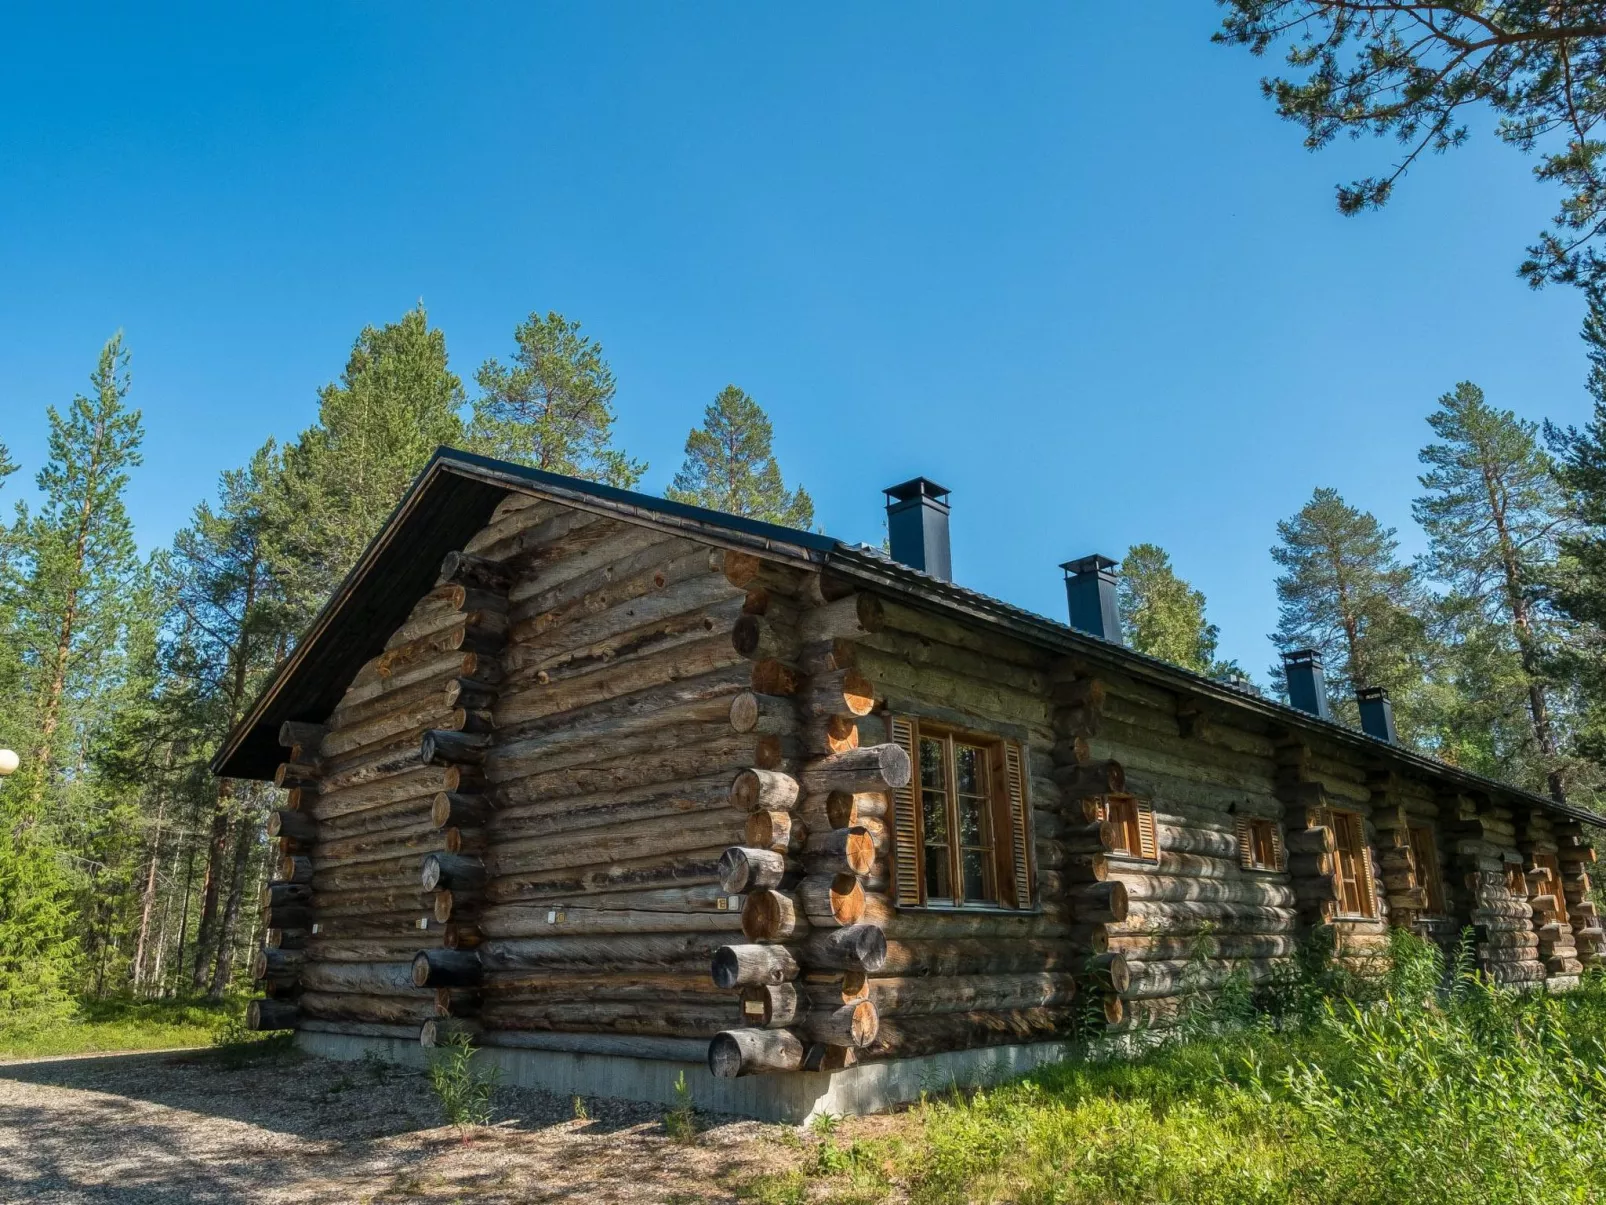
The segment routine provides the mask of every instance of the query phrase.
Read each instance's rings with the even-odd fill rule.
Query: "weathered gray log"
[[[778,984],[796,979],[800,968],[793,954],[786,947],[769,945],[727,945],[719,948],[713,956],[711,968],[712,981],[721,989],[728,990],[751,985]]]
[[[1331,829],[1326,826],[1319,826],[1315,828],[1299,829],[1291,829],[1284,835],[1285,847],[1289,854],[1319,854],[1332,855],[1336,850],[1336,840]]]
[[[812,676],[801,702],[806,713],[818,716],[864,717],[873,711],[875,705],[874,686],[864,674],[852,667],[828,671]]]
[[[316,764],[302,763],[283,763],[277,767],[273,780],[275,786],[286,789],[301,790],[316,793],[319,787],[320,768]]]
[[[1087,962],[1086,972],[1091,982],[1102,990],[1119,994],[1127,991],[1131,986],[1132,974],[1126,954],[1121,952],[1096,955]]]
[[[304,812],[286,809],[276,809],[269,816],[266,828],[267,834],[270,838],[287,838],[295,841],[310,843],[315,841],[319,834],[319,824]]]
[[[287,986],[297,982],[304,964],[304,953],[298,950],[292,951],[276,948],[261,948],[254,953],[251,970],[253,980],[270,981],[278,985]]]
[[[300,1015],[298,1007],[293,1002],[267,999],[252,999],[247,1006],[247,1027],[255,1032],[296,1029]]]
[[[421,880],[423,890],[449,889],[455,892],[473,892],[483,889],[486,877],[484,863],[480,858],[461,854],[432,853],[425,856],[422,863]]]
[[[1066,896],[1073,909],[1076,919],[1081,923],[1125,921],[1129,911],[1129,899],[1126,884],[1117,880],[1078,886],[1067,891]]]
[[[438,580],[442,584],[456,584],[505,595],[512,582],[512,576],[506,566],[460,551],[448,552],[443,559]]]
[[[491,745],[492,737],[486,733],[468,733],[439,729],[425,732],[420,743],[419,760],[426,765],[446,765],[462,763],[477,765],[483,762],[486,749]]]
[[[727,892],[737,895],[748,890],[781,887],[790,874],[795,877],[801,873],[801,868],[781,854],[769,849],[738,846],[731,846],[720,856],[719,869],[721,887]]]
[[[308,929],[267,929],[264,940],[269,949],[299,950],[304,948],[307,944],[309,933]]]
[[[472,709],[490,709],[498,698],[498,688],[490,683],[466,678],[453,678],[444,689],[444,706],[449,709],[465,708]]]
[[[485,795],[457,792],[440,792],[435,795],[431,807],[431,821],[437,828],[460,827],[474,828],[483,827],[491,818],[493,811],[489,800]]]
[[[732,646],[740,656],[756,662],[773,661],[795,666],[798,657],[799,643],[796,632],[783,627],[761,615],[741,614],[732,630]]]
[[[733,805],[744,811],[766,810],[788,811],[794,808],[801,795],[799,783],[789,775],[772,770],[748,769],[737,775],[731,785],[730,797]]]
[[[793,1071],[801,1069],[804,1057],[804,1045],[796,1035],[785,1029],[744,1029],[722,1031],[711,1040],[708,1050],[708,1065],[711,1073],[718,1078],[733,1078],[744,1075]]]
[[[810,762],[804,768],[800,781],[803,788],[810,793],[826,793],[837,791],[853,793],[889,790],[908,786],[912,770],[908,753],[897,744],[883,744],[850,750]]]
[[[873,595],[860,592],[803,612],[798,621],[796,634],[803,643],[812,644],[838,639],[858,639],[881,631],[885,626],[885,611],[879,599]]]
[[[477,985],[482,980],[483,970],[479,956],[473,952],[448,950],[421,950],[412,961],[412,981],[416,987],[465,987]]]
[[[814,1041],[835,1045],[862,1048],[868,1046],[874,1041],[879,1029],[879,1014],[873,1000],[865,999],[833,1008],[807,1010],[801,1017],[797,1028],[802,1035]]]
[[[309,885],[302,883],[274,882],[263,886],[259,894],[259,906],[276,908],[310,904],[313,893]]]
[[[766,735],[796,735],[800,725],[794,701],[787,697],[764,695],[748,690],[738,694],[732,699],[729,712],[731,726],[738,732]]]
[[[861,970],[872,974],[882,969],[887,957],[887,943],[884,931],[878,926],[870,924],[856,924],[840,928],[815,931],[802,945],[802,959],[808,967],[847,970]]]
[[[305,751],[309,757],[316,758],[323,738],[331,731],[326,725],[301,721],[286,721],[281,724],[278,734],[278,741],[281,746],[287,748],[299,748]]]
[[[314,870],[312,860],[304,855],[285,855],[279,861],[277,872],[279,881],[292,884],[309,884],[313,881]]]
[[[771,1028],[788,1026],[797,1021],[809,1008],[809,997],[795,981],[787,983],[758,985],[741,988],[740,1011],[743,1024]]]

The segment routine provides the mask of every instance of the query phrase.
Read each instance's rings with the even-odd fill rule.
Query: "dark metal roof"
[[[1606,828],[1606,817],[1442,762],[1113,643],[902,564],[865,545],[849,545],[827,536],[736,516],[442,447],[432,458],[386,524],[210,764],[217,775],[269,779],[283,756],[276,737],[284,720],[324,720],[359,668],[383,649],[384,642],[436,580],[443,556],[461,547],[486,521],[510,488],[621,518],[672,527],[711,542],[819,566],[924,604],[944,607],[1049,649],[1129,672],[1292,730],[1310,731],[1366,755],[1378,764],[1548,810]]]

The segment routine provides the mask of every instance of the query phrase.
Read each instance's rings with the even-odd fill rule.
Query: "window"
[[[1568,917],[1563,887],[1561,879],[1559,857],[1554,854],[1537,853],[1532,855],[1532,861],[1536,869],[1542,870],[1544,875],[1535,894],[1553,896],[1555,901],[1554,918],[1557,922],[1567,923]]]
[[[1103,817],[1115,825],[1117,832],[1116,843],[1110,852],[1129,857],[1152,861],[1159,860],[1152,803],[1127,794],[1112,794],[1105,798]]]
[[[1275,820],[1256,817],[1238,817],[1237,835],[1241,868],[1247,871],[1282,871],[1285,866],[1284,848],[1279,826]]]
[[[1447,911],[1440,865],[1432,830],[1428,826],[1412,825],[1408,829],[1409,844],[1415,871],[1416,883],[1425,891],[1427,911],[1440,915]]]
[[[1029,852],[1030,836],[1025,791],[1024,755],[1019,744],[931,724],[911,717],[894,716],[890,723],[893,740],[910,751],[913,774],[908,787],[893,791],[895,894],[900,906],[967,906],[1029,908],[1032,904]]]
[[[1339,914],[1371,918],[1376,916],[1376,902],[1371,865],[1370,851],[1365,841],[1364,822],[1358,813],[1330,810],[1327,815],[1334,833],[1336,847],[1335,866],[1335,882],[1338,889]]]

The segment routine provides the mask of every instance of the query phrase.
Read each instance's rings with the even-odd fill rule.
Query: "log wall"
[[[805,568],[713,546],[682,534],[512,493],[351,683],[338,707],[321,722],[284,725],[286,803],[270,822],[283,860],[262,901],[269,939],[254,968],[267,996],[252,1005],[253,1024],[437,1040],[458,1031],[490,1044],[536,1045],[558,1034],[567,1047],[664,1058],[705,1042],[716,1075],[787,1071],[1068,1035],[1084,1022],[1121,1030],[1163,1026],[1236,973],[1261,983],[1317,929],[1358,965],[1386,948],[1389,925],[1407,926],[1456,948],[1463,926],[1475,926],[1478,966],[1501,983],[1565,985],[1606,957],[1606,939],[1587,893],[1593,854],[1577,824],[1398,774],[1347,748],[1143,677],[1065,656],[938,609],[908,604]],[[896,905],[890,794],[910,782],[909,758],[893,727],[898,715],[998,735],[1023,747],[1037,896],[1032,909],[924,909]],[[1340,913],[1331,810],[1356,813],[1365,828],[1374,916]],[[1239,843],[1247,820],[1274,822],[1283,854],[1272,869],[1247,869]],[[1152,849],[1121,851],[1112,817],[1117,799],[1134,801],[1152,827]],[[1411,840],[1413,826],[1432,831],[1431,868]]]

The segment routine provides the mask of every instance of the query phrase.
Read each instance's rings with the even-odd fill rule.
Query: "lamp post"
[[[7,776],[15,772],[20,764],[20,757],[14,750],[0,748],[0,777]]]

